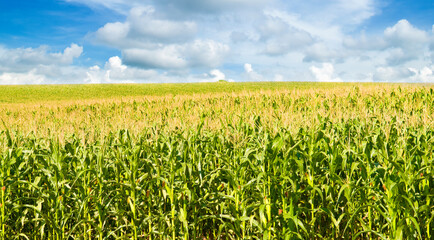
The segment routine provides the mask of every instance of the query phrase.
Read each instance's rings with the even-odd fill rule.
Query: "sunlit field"
[[[1,240],[8,239],[432,239],[434,232],[433,176],[434,132],[434,90],[431,85],[355,83],[219,83],[197,84],[87,85],[0,86],[0,134]]]

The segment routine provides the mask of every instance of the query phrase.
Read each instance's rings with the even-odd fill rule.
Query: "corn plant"
[[[323,117],[320,124],[292,133],[284,128],[275,133],[263,125],[259,117],[255,117],[254,124],[245,123],[230,129],[223,129],[218,132],[202,130],[200,126],[195,130],[155,135],[152,131],[136,136],[125,130],[110,134],[100,141],[88,141],[72,136],[63,145],[55,139],[38,138],[8,131],[2,132],[1,138],[4,145],[1,156],[1,238],[56,239],[80,238],[86,239],[306,239],[428,239],[432,237],[433,204],[433,152],[434,130],[427,128],[398,128],[397,120],[387,123],[376,121],[368,123],[355,119],[337,124]]]

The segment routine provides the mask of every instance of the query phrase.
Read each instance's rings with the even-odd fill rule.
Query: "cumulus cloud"
[[[311,72],[314,76],[317,81],[324,82],[339,82],[343,80],[339,79],[341,78],[335,77],[334,68],[333,64],[329,63],[324,63],[323,62],[322,67],[317,67],[313,66],[309,68]]]
[[[0,72],[0,85],[8,84],[6,85],[15,84],[63,84],[67,83],[71,84],[78,83],[83,83],[86,76],[86,72],[84,67],[75,66],[71,65],[66,66],[64,65],[40,65],[28,70],[16,71],[10,71]]]
[[[191,39],[195,35],[197,31],[197,27],[195,22],[189,21],[172,21],[163,19],[159,19],[154,16],[155,9],[151,7],[136,7],[131,10],[128,20],[131,26],[130,33],[132,37],[136,37],[140,39],[145,39],[150,38],[151,41],[166,42],[177,41],[185,41]]]
[[[211,81],[214,81],[225,80],[226,77],[224,73],[221,71],[217,69],[214,69],[210,71]]]
[[[208,73],[200,75],[178,74],[172,75],[167,72],[161,72],[154,70],[148,70],[137,67],[125,65],[120,57],[116,56],[109,58],[107,62],[101,67],[97,65],[88,68],[67,64],[68,62],[72,63],[69,57],[78,55],[76,48],[72,45],[60,53],[48,53],[45,48],[31,49],[12,49],[0,48],[0,56],[3,58],[7,56],[15,56],[14,61],[9,64],[2,64],[0,71],[0,85],[29,84],[51,84],[74,83],[145,83],[168,82],[205,82],[216,81],[227,78],[221,70],[213,69]],[[30,59],[30,56],[39,58],[43,62],[37,63],[35,58],[30,62],[25,60]],[[26,53],[22,55],[15,55],[11,53]],[[2,63],[6,63],[5,59],[1,59]]]
[[[27,71],[34,68],[34,67],[48,65],[69,65],[73,63],[73,60],[82,55],[83,49],[82,47],[75,44],[71,44],[71,46],[64,49],[63,52],[49,52],[49,48],[46,46],[42,46],[38,48],[23,48],[9,49],[0,46],[0,71],[19,71],[17,72]]]
[[[261,74],[254,70],[252,64],[248,63],[245,63],[244,66],[244,80],[247,81],[282,81],[285,79],[284,78],[281,74],[277,73],[269,73]]]
[[[96,40],[99,42],[110,46],[117,47],[128,46],[126,45],[130,44],[125,42],[127,37],[130,30],[130,24],[128,23],[115,22],[113,23],[108,23],[100,29],[99,28],[95,34]]]
[[[378,67],[375,71],[373,78],[374,81],[387,81],[385,82],[394,81],[402,81],[406,79],[414,78],[415,74],[416,75],[415,71],[412,71],[408,68],[387,67]]]
[[[253,68],[251,64],[249,63],[245,63],[244,65],[244,69],[247,82],[248,81],[263,81],[265,80],[264,76],[260,74],[253,70]]]
[[[219,69],[213,69],[208,73],[198,75],[184,74],[176,74],[174,75],[167,72],[159,72],[155,70],[146,70],[135,67],[124,65],[122,61],[118,56],[114,56],[107,61],[103,68],[96,66],[91,67],[86,70],[86,77],[84,81],[86,83],[147,83],[170,82],[214,82],[225,79],[230,81],[234,81],[231,79],[226,79],[226,75]]]
[[[387,60],[389,64],[393,65],[397,65],[417,58],[423,55],[428,43],[428,35],[426,32],[416,28],[410,24],[407,20],[401,20],[392,27],[387,28],[384,32],[384,37],[387,44],[392,49],[390,55]]]
[[[123,50],[122,52],[125,60],[129,65],[140,66],[144,68],[156,68],[175,69],[186,68],[188,64],[186,60],[181,56],[180,51],[180,45],[171,45],[167,46],[164,46],[160,48],[152,50],[136,48],[128,49]]]
[[[352,56],[353,52],[342,49],[341,43],[346,35],[344,31],[368,19],[378,11],[374,0],[335,0],[324,2],[298,0],[289,2],[278,0],[273,1],[257,0],[250,1],[242,0],[170,0],[148,1],[138,6],[138,1],[108,0],[106,4],[117,5],[122,2],[131,8],[125,22],[108,23],[94,34],[96,40],[120,50],[125,65],[139,68],[185,72],[195,68],[204,69],[209,68],[214,69],[229,61],[236,64],[240,61],[250,61],[264,70],[263,64],[272,59],[283,68],[286,62],[293,64],[294,60],[287,61],[290,56],[304,61],[298,63],[300,67],[307,62],[328,62],[339,63]],[[259,73],[250,66],[240,76],[247,80],[281,80],[285,78],[274,70]],[[204,14],[199,17],[192,12]],[[250,15],[244,12],[253,10]],[[95,4],[98,0],[89,0]],[[264,59],[261,55],[269,58]]]
[[[121,55],[109,58],[105,64],[91,67],[74,65],[75,60],[83,54],[83,47],[73,44],[61,51],[53,52],[48,47],[8,49],[0,46],[0,83],[10,83],[14,77],[18,83],[56,83],[56,79],[61,79],[65,82],[171,82],[214,81],[224,78],[249,81],[298,80],[339,81],[343,80],[408,81],[432,82],[434,55],[434,25],[432,30],[422,29],[404,19],[376,33],[364,28],[364,22],[381,11],[377,0],[332,0],[328,1],[304,0],[140,0],[63,0],[84,4],[95,9],[103,7],[124,15],[125,20],[109,22],[87,36],[93,43],[107,46],[119,51]],[[336,73],[335,68],[343,71]]]
[[[424,31],[416,28],[410,24],[407,20],[404,19],[399,21],[393,26],[388,28],[384,31],[384,35],[386,40],[390,46],[394,47],[398,47],[405,48],[409,45],[417,45],[417,47],[421,47],[427,43],[428,39],[427,33]]]
[[[183,44],[176,44],[164,45],[156,49],[136,48],[127,49],[123,50],[123,55],[126,63],[132,65],[146,68],[179,69],[193,67],[216,67],[221,64],[225,56],[229,51],[229,46],[210,40],[195,40],[194,42]]]
[[[433,65],[430,67],[426,66],[420,69],[414,68],[409,68],[410,71],[414,73],[412,80],[416,82],[421,82],[430,83],[434,82],[434,65]]]
[[[28,84],[40,84],[44,83],[45,79],[46,79],[44,75],[36,74],[36,70],[32,70],[26,73],[8,73],[8,72],[0,74],[0,84],[5,85],[9,85]]]
[[[136,7],[131,10],[126,22],[109,23],[98,30],[95,34],[97,41],[121,50],[125,64],[144,68],[175,69],[201,67],[216,67],[222,63],[224,58],[229,51],[228,45],[211,40],[194,38],[198,28],[196,23],[191,21],[177,21],[155,18],[155,10],[153,7]]]
[[[247,63],[244,64],[244,69],[246,73],[250,73],[254,72],[251,64]]]
[[[131,10],[127,19],[125,22],[120,22],[108,23],[104,26],[96,31],[95,35],[96,41],[107,45],[119,48],[136,47],[146,47],[150,48],[155,46],[155,43],[174,43],[185,42],[194,38],[197,31],[196,23],[191,21],[173,21],[164,19],[160,19],[155,16],[155,10],[151,5],[146,7],[136,7]]]
[[[104,67],[94,66],[89,68],[76,66],[73,65],[73,59],[79,57],[83,51],[82,47],[73,44],[61,52],[53,53],[49,52],[47,47],[20,49],[12,49],[0,48],[0,80],[0,84],[49,84],[72,83],[116,83],[139,82],[147,82],[151,81],[166,80],[154,70],[145,70],[124,65],[119,57],[111,57],[106,63]],[[6,58],[10,58],[9,62]]]
[[[42,46],[38,48],[21,48],[11,49],[3,47],[0,47],[0,84],[35,84],[46,83],[49,78],[61,78],[71,80],[69,77],[73,78],[78,76],[74,67],[71,66],[76,58],[80,57],[84,48],[75,44],[72,44],[61,52],[50,52],[48,46]]]
[[[279,15],[267,15],[267,20],[258,27],[259,32],[261,36],[262,41],[266,42],[264,53],[271,55],[282,55],[287,53],[290,51],[301,50],[305,47],[311,45],[314,41],[313,37],[307,32],[301,29],[292,26],[290,22],[286,21]]]
[[[86,83],[124,83],[147,82],[157,82],[160,77],[157,71],[151,70],[145,70],[124,65],[121,60],[118,56],[114,56],[109,59],[102,70],[99,66],[94,66],[89,68],[86,73],[87,76],[85,80]]]
[[[428,39],[428,33],[415,27],[406,19],[402,19],[397,22],[394,26],[388,27],[385,29],[382,36],[372,36],[368,37],[363,33],[358,39],[348,36],[344,41],[344,46],[351,48],[356,48],[366,50],[383,50],[387,48],[395,48],[422,47],[427,43]]]
[[[229,52],[230,48],[225,44],[220,43],[212,40],[195,40],[194,42],[184,47],[182,52],[187,58],[192,66],[206,66],[215,67],[221,64],[226,54]]]
[[[347,37],[344,41],[344,46],[352,50],[359,50],[354,53],[360,55],[360,51],[383,52],[386,56],[384,60],[385,64],[392,66],[401,65],[407,62],[419,59],[424,57],[424,54],[429,47],[429,33],[415,27],[407,20],[404,19],[399,21],[393,26],[386,28],[382,36],[377,36],[367,37],[364,33],[360,38],[356,39],[352,37]]]

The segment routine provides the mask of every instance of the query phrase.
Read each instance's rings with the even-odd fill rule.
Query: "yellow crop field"
[[[95,85],[36,86],[0,86],[0,132],[1,240],[8,239],[432,239],[434,232],[433,176],[434,130],[434,91],[431,85],[355,83],[211,83],[205,84]]]
[[[296,131],[301,127],[307,127],[318,123],[318,116],[327,117],[333,122],[340,122],[356,118],[365,121],[374,118],[388,123],[394,117],[405,125],[417,126],[433,124],[431,104],[418,95],[429,93],[430,88],[422,85],[360,84],[342,84],[337,87],[330,84],[315,84],[311,87],[296,84],[268,83],[245,84],[241,85],[224,83],[225,84],[199,84],[183,91],[176,84],[161,94],[162,89],[155,86],[152,92],[143,91],[145,85],[139,85],[144,93],[130,91],[136,85],[108,85],[104,86],[94,85],[87,90],[90,94],[83,94],[82,85],[72,86],[78,89],[69,90],[69,96],[56,90],[64,87],[44,86],[49,89],[43,94],[39,93],[40,86],[33,88],[36,98],[30,94],[20,96],[11,94],[15,91],[21,91],[22,87],[9,92],[9,96],[2,95],[3,102],[8,102],[0,105],[0,117],[9,130],[17,130],[22,133],[31,133],[41,136],[52,135],[63,138],[68,135],[76,134],[96,136],[121,129],[127,129],[136,134],[152,126],[160,131],[179,129],[188,130],[203,122],[205,128],[212,130],[225,129],[230,125],[235,126],[242,121],[252,123],[256,116],[261,117],[267,128],[276,130],[282,127]],[[120,90],[114,94],[119,86]]]

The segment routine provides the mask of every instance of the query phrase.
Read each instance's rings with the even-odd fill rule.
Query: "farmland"
[[[433,216],[434,93],[431,86],[396,84],[254,83],[210,83],[200,84],[21,86],[0,86],[0,174],[1,200],[0,239],[297,239],[431,239],[434,233]]]

